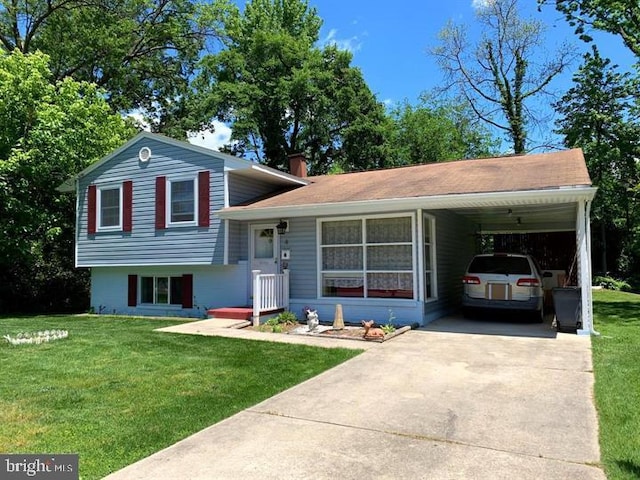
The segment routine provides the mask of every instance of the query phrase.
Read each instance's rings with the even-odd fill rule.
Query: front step
[[[224,307],[226,308],[208,309],[207,314],[208,318],[221,318],[235,320],[252,320],[253,312],[252,307]],[[261,313],[260,317],[266,317],[283,312],[285,309],[281,308],[263,312]]]
[[[237,320],[249,320],[252,318],[253,310],[251,307],[226,307],[224,308],[211,309],[207,311],[207,316],[210,318],[221,318]]]

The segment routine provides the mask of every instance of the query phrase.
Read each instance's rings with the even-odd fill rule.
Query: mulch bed
[[[316,333],[315,332],[300,334],[313,337],[340,338],[350,340],[354,340],[374,342],[382,342],[392,338],[411,329],[409,326],[397,327],[395,331],[389,334],[386,334],[383,338],[379,337],[364,337],[365,328],[361,327],[347,326],[345,328],[337,330],[332,329]],[[300,327],[306,327],[306,324],[281,324],[282,331],[277,333],[281,333],[286,334],[290,333],[294,330]],[[268,333],[274,333],[269,325],[261,325],[257,327],[253,326],[244,327],[251,330]]]

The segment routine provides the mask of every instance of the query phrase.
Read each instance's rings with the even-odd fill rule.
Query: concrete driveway
[[[431,479],[606,479],[598,465],[597,420],[592,398],[593,377],[589,339],[561,333],[554,338],[519,337],[428,331],[411,331],[369,350],[347,362],[263,402],[107,477],[111,480],[138,479],[261,479],[305,478],[328,479],[410,478]]]

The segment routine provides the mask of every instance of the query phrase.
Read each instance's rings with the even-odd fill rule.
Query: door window
[[[254,230],[254,258],[259,259],[265,259],[274,258],[274,230],[270,228]]]

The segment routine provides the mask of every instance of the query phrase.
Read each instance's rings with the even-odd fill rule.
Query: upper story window
[[[98,232],[111,232],[116,231],[131,232],[133,227],[133,182],[130,180],[126,180],[121,183],[110,183],[102,185],[91,184],[87,188],[87,233],[92,236]]]
[[[195,223],[195,212],[197,211],[196,178],[187,179],[169,180],[168,185],[168,197],[167,201],[169,224],[183,223]]]
[[[120,230],[122,227],[122,189],[120,185],[115,186],[106,186],[97,188],[97,202],[98,224],[98,230]]]
[[[163,176],[156,177],[155,200],[155,228],[159,230],[174,226],[187,226],[210,227],[210,172],[205,170],[191,176],[185,176],[170,178]]]

